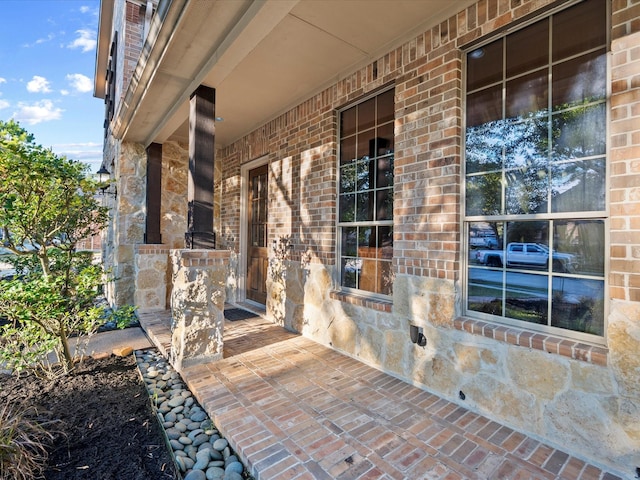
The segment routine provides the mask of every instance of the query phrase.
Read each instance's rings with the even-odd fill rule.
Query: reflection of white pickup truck
[[[534,243],[508,243],[506,253],[506,267],[541,268],[548,268],[549,256],[549,249],[546,245]],[[575,255],[555,252],[553,255],[553,270],[561,272],[572,272],[576,270],[577,266],[577,260]],[[497,267],[502,267],[505,252],[494,250],[481,250],[476,252],[476,260],[480,263],[488,266]]]
[[[498,248],[498,241],[495,235],[492,233],[479,232],[471,235],[469,240],[469,244],[471,248]]]

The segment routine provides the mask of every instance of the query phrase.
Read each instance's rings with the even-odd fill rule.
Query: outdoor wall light
[[[412,343],[416,344],[422,347],[426,346],[427,340],[423,332],[423,328],[414,325],[410,325],[410,336]]]
[[[111,189],[110,178],[110,173],[103,164],[96,173],[98,176],[98,182],[101,184],[100,189],[102,195],[107,195],[112,196],[115,198],[117,194],[117,190],[114,184],[113,189]]]

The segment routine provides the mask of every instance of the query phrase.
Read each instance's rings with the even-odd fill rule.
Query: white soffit
[[[225,0],[218,2],[195,1],[189,8],[189,14],[164,57],[154,80],[153,98],[165,100],[168,106],[147,107],[148,118],[144,120],[138,115],[135,127],[143,127],[145,142],[173,139],[184,141],[188,140],[188,95],[201,83],[216,88],[216,114],[226,120],[216,125],[216,142],[220,147],[228,144],[359,68],[376,60],[386,53],[472,4],[475,0],[308,0],[296,1],[269,0],[242,5],[245,11],[230,8]],[[217,14],[215,4],[221,9]]]

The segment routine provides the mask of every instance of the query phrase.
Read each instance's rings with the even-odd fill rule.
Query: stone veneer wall
[[[111,222],[102,235],[102,255],[105,266],[110,269],[111,281],[105,285],[105,294],[110,303],[117,306],[134,304],[135,276],[134,245],[144,243],[146,162],[146,155],[142,146],[120,142],[114,139],[109,131],[105,142],[103,154],[105,167],[111,172],[117,194],[115,198],[109,196],[103,197],[106,204],[111,207]],[[116,0],[114,4],[113,29],[118,32],[118,42],[115,91],[116,110],[129,85],[131,77],[142,48],[143,39],[144,11],[140,4],[123,0]]]
[[[146,152],[141,145],[124,142],[111,144],[109,152],[114,160],[111,167],[115,178],[114,184],[117,189],[117,197],[104,197],[111,207],[111,220],[103,238],[103,257],[105,266],[111,270],[112,281],[107,284],[105,291],[110,304],[120,306],[134,304],[135,276],[134,256],[135,252],[135,245],[144,243],[146,192]]]
[[[359,70],[219,152],[223,162],[222,231],[236,249],[239,245],[240,165],[267,154],[270,165],[270,240],[291,235],[294,246],[287,264],[286,290],[271,282],[270,311],[284,304],[284,312],[268,311],[275,320],[314,339],[514,427],[542,437],[564,449],[596,459],[631,475],[640,461],[640,304],[638,300],[640,252],[638,182],[640,144],[638,80],[640,4],[632,0],[611,0],[612,13],[611,184],[611,285],[606,348],[461,318],[460,253],[462,118],[462,46],[554,2],[550,0],[482,0]],[[335,292],[336,150],[337,120],[336,109],[386,85],[394,84],[396,104],[394,287],[392,303]],[[409,342],[409,324],[421,326],[429,342],[424,349]]]
[[[188,145],[184,145],[174,142],[167,142],[162,145],[162,184],[161,215],[160,226],[163,244],[175,249],[185,247],[185,233],[187,229],[187,213],[188,205],[186,188],[188,176]]]

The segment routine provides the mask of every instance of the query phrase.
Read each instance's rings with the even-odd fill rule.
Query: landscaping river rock
[[[251,477],[231,449],[227,440],[222,437],[207,414],[197,402],[181,377],[161,354],[152,349],[135,352],[136,361],[145,383],[158,417],[165,430],[166,436],[173,452],[176,465],[185,480],[243,480]]]

